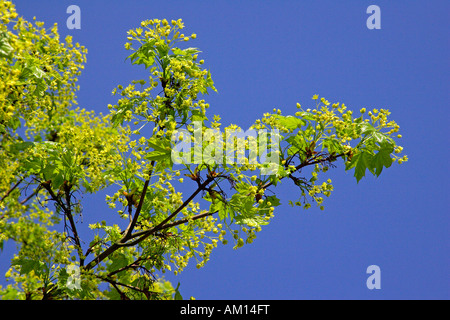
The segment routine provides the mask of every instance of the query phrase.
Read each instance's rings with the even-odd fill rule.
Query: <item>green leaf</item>
[[[197,54],[201,52],[198,48],[196,48],[190,47],[183,50],[184,51],[186,55],[192,55],[190,56]]]
[[[354,175],[358,183],[361,179],[361,178],[365,176],[365,172],[368,168],[373,174],[373,170],[372,161],[373,156],[370,152],[364,151],[353,156],[352,161],[353,164],[354,162],[355,171]]]
[[[300,133],[302,131],[298,131],[300,132],[297,135],[286,138],[286,142],[287,142],[291,145],[288,150],[288,155],[293,155],[297,153],[301,150],[305,150],[306,145],[303,137]]]
[[[271,206],[276,207],[280,205],[281,205],[280,200],[274,195],[270,196],[268,196],[265,201],[265,203],[270,202],[271,204]]]
[[[194,109],[190,111],[192,115],[191,120],[192,122],[197,121],[202,121],[203,124],[205,120],[209,120],[208,119],[203,112],[199,110]]]
[[[269,180],[274,186],[278,186],[277,185],[280,180],[280,179],[277,174],[271,174],[269,178]]]
[[[392,159],[390,155],[393,151],[394,147],[390,145],[385,145],[385,147],[381,148],[372,159],[372,166],[376,169],[375,173],[377,177],[378,176],[380,175],[383,169],[383,167],[389,168],[390,167],[392,163]]]
[[[163,153],[167,151],[169,149],[170,151],[170,143],[167,139],[163,139],[159,140],[156,138],[152,137],[149,141],[148,143],[151,148],[155,149],[155,151],[158,151]]]
[[[106,267],[109,272],[112,272],[124,267],[128,265],[128,260],[124,254],[120,253],[116,254],[111,257],[112,263]]]
[[[67,268],[61,268],[58,273],[58,282],[60,286],[65,286],[67,283],[68,277],[70,276],[66,269]]]
[[[366,149],[372,151],[379,150],[379,148],[394,148],[395,144],[394,140],[388,135],[379,131],[370,124],[366,122],[360,123],[361,134],[365,136],[358,145],[359,146],[364,144]]]
[[[264,219],[265,218],[258,215],[256,215],[252,217],[247,217],[246,215],[242,214],[237,216],[236,217],[236,223],[239,224],[244,224],[249,226],[250,227],[255,227],[259,225],[267,225],[269,222]]]
[[[7,32],[4,32],[0,33],[0,57],[2,58],[6,58],[10,57],[14,50],[12,46],[10,45],[9,40],[9,36]]]
[[[366,135],[376,131],[376,130],[370,123],[366,122],[362,122],[360,125],[361,134],[364,135]]]
[[[13,152],[18,152],[23,151],[33,146],[36,143],[28,141],[23,141],[21,142],[15,143],[9,148],[11,148],[10,151]]]
[[[19,258],[12,263],[12,265],[19,266],[20,266],[19,270],[20,274],[27,274],[34,270],[35,274],[37,275],[41,275],[44,271],[45,265],[43,262],[30,259],[26,258]]]
[[[131,60],[132,64],[134,64],[134,61],[139,57],[139,53],[140,52],[136,51],[130,55],[127,57],[126,57],[125,61],[129,59]]]
[[[27,68],[31,71],[31,73],[36,79],[40,79],[47,78],[47,77],[46,73],[37,66],[35,65],[33,65]]]
[[[299,115],[299,117],[305,120],[307,120],[311,121],[315,120],[314,118],[314,114],[313,114],[309,112],[297,112],[299,113],[295,113]]]
[[[198,48],[194,48],[190,47],[183,50],[184,49],[177,48],[173,48],[172,51],[174,54],[170,56],[172,56],[177,58],[181,58],[183,60],[188,60],[182,58],[187,58],[190,60],[192,60],[194,55],[201,52]]]
[[[327,137],[329,138],[325,138],[322,143],[322,147],[328,149],[329,154],[330,153],[334,152],[336,153],[340,153],[342,150],[342,146],[339,141],[335,138]]]
[[[171,167],[173,164],[171,155],[172,151],[171,147],[170,140],[166,139],[158,139],[154,137],[148,142],[150,147],[155,150],[147,153],[146,158],[151,161],[157,161],[159,166],[163,168]]]
[[[179,291],[180,283],[181,282],[178,282],[177,287],[175,289],[174,300],[183,300],[182,296]]]
[[[171,156],[170,152],[163,152],[157,151],[153,151],[149,153],[148,153],[146,158],[151,161],[156,161],[160,162],[164,161],[169,157]]]
[[[117,107],[117,111],[113,114],[111,121],[115,127],[122,124],[125,116],[128,110],[132,110],[135,105],[137,101],[136,99],[126,99],[119,103]]]
[[[245,194],[250,193],[250,188],[253,186],[248,183],[244,182],[240,182],[235,185],[236,192],[237,191],[241,194]]]
[[[86,192],[90,193],[94,192],[93,191],[91,184],[86,178],[87,177],[83,177],[82,186],[85,188]]]
[[[130,59],[133,65],[134,64],[138,64],[136,65],[142,64],[147,68],[148,68],[154,64],[156,55],[154,44],[156,43],[156,39],[152,39],[150,40],[144,44],[137,50],[132,54],[128,56],[125,60]]]
[[[301,127],[301,126],[305,125],[305,122],[303,120],[293,116],[287,116],[275,115],[276,119],[277,117],[279,121],[282,126],[291,131]]]
[[[207,76],[205,81],[205,85],[208,89],[208,87],[212,89],[213,91],[217,92],[217,90],[214,86],[214,83],[212,79],[210,71],[208,69]],[[206,91],[205,93],[207,93]]]
[[[37,173],[40,171],[42,164],[42,159],[37,157],[38,158],[34,158],[30,157],[31,158],[26,159],[23,164],[23,170],[26,171],[31,174],[36,173]]]
[[[5,288],[5,289],[2,293],[2,300],[19,300],[19,291],[16,289],[12,287],[9,286]]]
[[[147,69],[148,68],[150,67],[154,64],[155,60],[153,56],[150,56],[143,58],[139,61],[142,61],[142,65],[143,63]]]
[[[74,159],[71,154],[68,150],[64,150],[67,152],[65,152],[61,155],[61,159],[64,166],[68,168],[71,168],[74,164]]]
[[[169,47],[166,42],[159,42],[159,44],[155,46],[155,48],[159,56],[159,57],[163,57],[167,56],[169,51]]]

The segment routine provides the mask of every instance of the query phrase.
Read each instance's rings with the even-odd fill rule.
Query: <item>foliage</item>
[[[0,247],[8,240],[16,244],[17,250],[6,276],[11,283],[0,290],[3,299],[181,299],[180,291],[158,275],[168,271],[178,274],[194,259],[199,269],[208,261],[212,250],[220,243],[234,242],[235,249],[253,241],[264,225],[268,224],[280,202],[276,194],[267,190],[288,179],[298,188],[299,198],[289,204],[309,208],[314,202],[323,210],[323,196],[329,196],[333,188],[330,178],[319,183],[319,173],[328,171],[340,157],[345,161],[345,170],[353,170],[357,182],[364,177],[367,170],[377,176],[396,160],[400,163],[408,158],[397,156],[403,149],[394,142],[400,126],[388,119],[389,111],[375,109],[367,113],[363,108],[356,117],[341,103],[332,103],[314,94],[315,108],[304,110],[298,103],[295,115],[282,115],[280,110],[265,114],[249,129],[268,133],[264,138],[277,147],[266,154],[278,163],[275,172],[267,175],[267,163],[252,161],[252,146],[266,143],[262,136],[235,139],[242,156],[239,161],[227,162],[222,152],[227,132],[241,130],[234,124],[223,129],[218,114],[209,121],[205,96],[216,90],[209,70],[204,69],[198,48],[179,48],[184,43],[197,37],[183,35],[183,21],[150,20],[142,22],[138,28],[129,31],[125,48],[131,52],[127,59],[134,65],[141,65],[150,72],[148,79],[139,79],[126,86],[119,85],[112,92],[119,97],[116,105],[109,105],[110,114],[105,116],[76,107],[77,78],[86,62],[86,49],[67,36],[63,43],[59,38],[56,25],[46,30],[41,22],[28,22],[17,15],[11,2],[0,3],[0,76]],[[102,191],[107,191],[106,202],[111,212],[101,213],[102,220],[89,225],[89,230],[79,231],[81,215],[90,215],[89,208],[82,208],[82,195]],[[195,157],[199,150],[204,156],[198,161],[175,164],[172,155],[175,135],[180,132],[193,136],[194,148],[181,154]],[[193,191],[186,197],[178,190],[186,185]],[[200,141],[196,138],[197,130],[206,138]],[[310,167],[310,173],[301,170]]]

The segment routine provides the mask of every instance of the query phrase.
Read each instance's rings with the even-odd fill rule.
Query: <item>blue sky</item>
[[[31,20],[34,15],[48,26],[57,21],[61,35],[71,35],[89,50],[86,67],[80,78],[79,105],[107,114],[107,104],[116,102],[110,91],[117,85],[142,78],[142,69],[123,62],[128,52],[123,48],[127,31],[148,18],[184,19],[186,34],[197,33],[197,39],[189,44],[199,48],[219,92],[206,98],[210,105],[209,114],[221,114],[223,126],[234,122],[245,129],[264,113],[278,107],[286,114],[295,114],[297,101],[304,106],[313,105],[312,96],[317,93],[332,102],[340,101],[355,111],[364,108],[390,108],[392,118],[400,124],[404,150],[410,160],[404,165],[394,165],[377,178],[370,176],[357,183],[350,171],[346,173],[342,161],[329,175],[335,185],[331,197],[325,200],[325,210],[291,208],[287,202],[298,198],[292,186],[286,183],[274,189],[280,195],[282,204],[275,212],[275,219],[259,233],[254,243],[234,251],[231,245],[217,247],[205,267],[197,270],[194,263],[178,276],[164,275],[174,283],[181,282],[180,290],[184,297],[194,296],[198,299],[450,299],[449,257],[448,176],[449,62],[448,1],[324,1],[35,1],[15,0],[18,13]],[[82,228],[106,213],[101,198],[86,198]],[[81,8],[81,30],[68,30],[66,8],[73,3]],[[368,30],[366,8],[374,3],[381,8],[381,30]],[[381,270],[381,290],[368,290],[366,268],[377,264]]]

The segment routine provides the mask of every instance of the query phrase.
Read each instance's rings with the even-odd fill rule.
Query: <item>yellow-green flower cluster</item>
[[[156,45],[160,44],[164,41],[167,41],[168,44],[172,44],[175,42],[183,41],[187,41],[190,39],[195,39],[197,35],[193,34],[187,36],[180,31],[184,28],[184,24],[181,19],[169,21],[165,19],[155,19],[151,20],[141,21],[140,27],[132,29],[127,32],[128,35],[127,40],[132,41],[137,41],[143,44],[145,39],[156,39],[161,42],[157,42]],[[132,49],[132,43],[128,41],[125,45],[125,49]],[[170,38],[171,33],[174,35]]]
[[[0,11],[2,39],[7,56],[2,58],[0,62],[0,72],[2,79],[0,83],[0,132],[17,126],[13,119],[17,117],[25,120],[24,126],[33,128],[27,132],[31,134],[40,131],[48,125],[48,118],[57,118],[57,114],[66,113],[71,104],[77,103],[75,92],[77,88],[76,82],[86,60],[86,49],[78,44],[73,44],[71,36],[66,37],[66,43],[60,43],[59,35],[56,24],[48,30],[44,28],[42,22],[27,22],[21,17],[17,17],[13,4],[8,1],[2,1]],[[14,32],[9,30],[9,24],[13,25]]]

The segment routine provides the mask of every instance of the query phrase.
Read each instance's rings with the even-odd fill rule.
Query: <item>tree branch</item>
[[[74,237],[75,243],[77,247],[80,261],[80,266],[84,266],[84,259],[82,253],[82,249],[80,240],[79,236],[77,232],[76,225],[73,218],[70,201],[71,196],[70,192],[71,186],[69,183],[65,183],[64,186],[64,193],[65,191],[67,209],[66,216],[68,217]]]
[[[156,292],[144,289],[143,289],[133,286],[119,282],[112,279],[103,277],[96,275],[96,277],[111,284],[119,293],[122,299],[130,299],[116,286],[121,286],[144,294],[147,298],[148,299],[150,299],[150,294],[156,294],[154,295],[161,294],[161,293]]]
[[[70,224],[73,235],[74,240],[76,245],[80,261],[80,266],[84,266],[84,259],[82,253],[82,249],[80,239],[78,235],[76,227],[71,210],[70,199],[71,196],[70,193],[71,186],[65,181],[63,186],[66,198],[66,204],[55,194],[51,188],[51,181],[46,181],[39,184],[48,191],[51,197],[63,210],[65,215],[68,219]]]
[[[123,237],[122,241],[128,239],[136,224],[138,220],[143,204],[147,191],[150,180],[155,163],[154,159],[151,163],[151,168],[149,174],[149,178],[145,181],[144,185],[138,205],[134,216],[132,220],[128,226]]]
[[[307,160],[306,160],[301,163],[295,167],[295,171],[291,173],[291,174],[297,171],[306,166],[312,165],[329,161],[330,162],[335,160],[339,157],[341,157],[347,154],[348,153],[340,153],[342,154],[334,155],[330,155],[327,157],[322,159],[314,160],[318,157],[316,156],[311,159]],[[262,189],[266,189],[273,184],[272,180],[261,187]],[[284,178],[283,176],[280,180]]]
[[[51,199],[55,201],[62,209],[66,214],[67,210],[67,209],[65,205],[56,195],[51,188],[50,183],[51,185],[51,181],[50,180],[41,183],[41,186],[48,191],[51,197]]]
[[[88,264],[85,267],[86,270],[89,270],[93,268],[111,254],[119,248],[120,248],[120,241],[114,243],[104,251],[96,257]]]
[[[203,183],[199,185],[192,195],[170,215],[156,226],[148,230],[142,231],[129,236],[127,239],[124,237],[118,241],[114,243],[104,251],[96,257],[88,264],[85,266],[86,270],[89,270],[93,268],[102,261],[115,251],[121,247],[128,246],[132,246],[144,240],[149,236],[160,230],[164,229],[165,224],[172,219],[194,199],[196,195],[206,187],[214,178],[207,178]],[[126,241],[137,237],[141,237],[140,238],[130,243],[126,243]]]
[[[6,197],[8,197],[11,192],[18,187],[18,186],[24,179],[23,177],[19,179],[14,186],[12,186],[0,200],[1,203]]]
[[[196,190],[181,206],[165,219],[156,226],[148,230],[143,231],[135,233],[136,234],[131,235],[129,239],[134,239],[132,238],[141,237],[131,243],[121,244],[121,246],[132,246],[144,240],[149,236],[154,233],[161,230],[166,229],[166,223],[176,216],[179,212],[191,202],[200,191],[204,190],[207,185],[214,179],[209,177],[201,184],[199,186]]]
[[[185,219],[180,219],[171,223],[165,225],[158,230],[162,230],[170,228],[178,225],[183,224],[190,221],[193,221],[210,216],[218,212],[218,210],[216,211],[210,212],[206,212],[195,215],[191,217],[183,218]]]
[[[27,202],[33,197],[38,194],[42,187],[41,186],[40,184],[35,191],[29,196],[25,199],[20,202],[21,205],[23,205]]]

